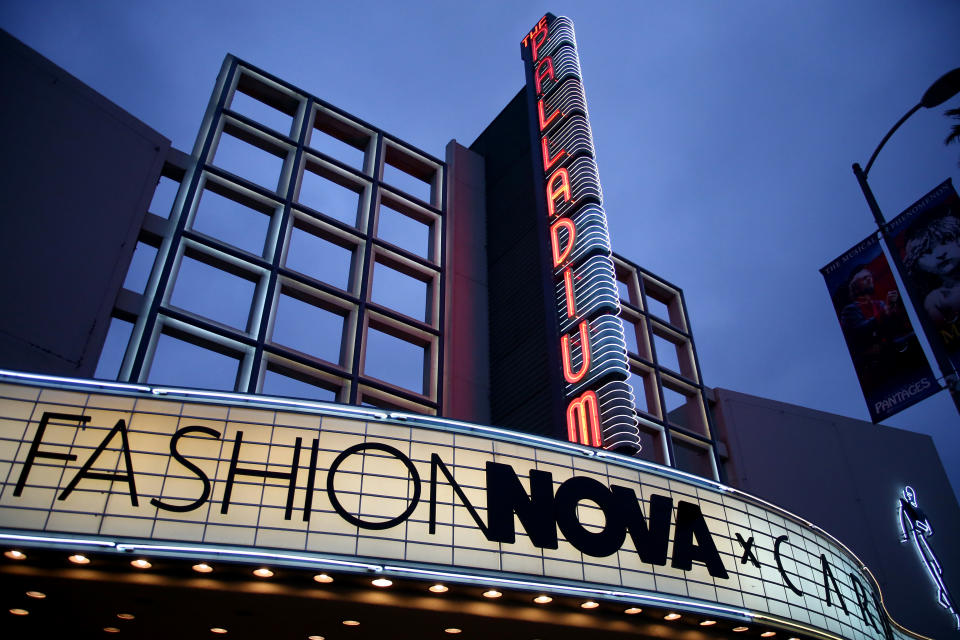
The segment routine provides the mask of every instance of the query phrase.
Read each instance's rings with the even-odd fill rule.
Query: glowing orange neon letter
[[[590,363],[590,351],[587,320],[582,320],[579,325],[579,335],[581,344],[582,358],[581,366],[579,371],[574,373],[571,366],[570,341],[569,335],[565,334],[561,336],[561,351],[563,370],[565,380],[571,384],[579,382],[585,375],[589,369]]]
[[[569,267],[563,271],[564,283],[564,287],[567,315],[568,318],[573,318],[576,314],[576,307],[573,289],[572,274],[572,269]]]
[[[548,31],[545,23],[538,25],[536,33],[534,33],[531,39],[532,62],[538,61],[539,49],[545,42],[548,35]],[[538,41],[538,36],[543,36],[539,39]]]
[[[558,218],[550,227],[551,246],[553,259],[553,264],[554,268],[559,267],[569,256],[572,250],[576,236],[576,229],[573,221],[568,218]],[[566,229],[568,233],[566,245],[561,252],[559,247],[560,243],[559,232],[560,227]]]
[[[566,153],[565,149],[561,149],[558,153],[551,158],[549,156],[549,146],[547,137],[544,136],[541,143],[543,156],[544,172],[547,173],[554,164],[567,154]]]
[[[571,200],[571,192],[570,188],[569,175],[566,168],[560,168],[548,178],[546,190],[549,217],[556,216],[555,205],[555,199],[562,194],[564,203]],[[559,186],[557,183],[559,179]]]
[[[542,98],[538,100],[538,115],[540,130],[541,132],[545,130],[548,125],[557,117],[563,115],[559,109],[555,109],[548,118],[545,119],[543,103],[543,99]]]
[[[535,75],[535,83],[536,91],[538,96],[542,94],[541,81],[546,77],[555,80],[554,69],[552,59],[551,57],[546,57],[538,66]],[[544,72],[544,66],[546,66],[546,70]]]
[[[602,442],[600,432],[600,421],[597,396],[595,392],[591,390],[572,400],[567,408],[566,417],[569,441],[596,447],[602,447]]]

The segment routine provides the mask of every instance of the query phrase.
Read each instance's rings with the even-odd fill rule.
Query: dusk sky
[[[184,2],[6,0],[0,4],[0,26],[189,152],[225,55],[231,53],[441,158],[451,137],[468,146],[524,84],[519,41],[545,12],[569,16],[575,25],[613,249],[684,290],[705,383],[868,421],[868,412],[819,269],[876,230],[851,169],[852,162],[864,164],[884,134],[941,74],[960,65],[960,2],[952,0],[833,2],[713,1],[649,2],[321,2]],[[951,122],[942,112],[960,106],[956,96],[941,107],[916,113],[887,144],[869,175],[880,206],[889,220],[948,177],[960,183],[960,145],[944,146]],[[956,492],[960,485],[960,417],[944,391],[884,423],[933,435]]]

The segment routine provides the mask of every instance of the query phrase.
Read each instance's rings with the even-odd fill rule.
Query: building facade
[[[226,56],[193,151],[187,154],[12,38],[4,37],[5,79],[24,99],[4,101],[3,126],[11,136],[52,132],[5,176],[5,202],[39,212],[31,220],[3,215],[4,235],[20,242],[1,259],[23,277],[4,284],[2,403],[4,416],[0,539],[9,544],[2,575],[8,599],[23,601],[25,591],[78,592],[73,610],[83,621],[143,637],[210,634],[373,637],[400,628],[424,628],[423,635],[496,633],[509,637],[689,637],[884,638],[944,636],[955,622],[941,601],[956,581],[958,560],[944,538],[916,535],[918,521],[956,532],[959,512],[929,439],[704,386],[681,289],[610,250],[572,22],[548,14],[521,41],[527,84],[469,148],[452,141],[441,160],[246,62]],[[63,629],[60,616],[29,617],[39,604],[26,599],[9,618],[26,631]],[[90,138],[67,144],[55,134],[65,112],[90,124]],[[924,520],[901,518],[906,485],[922,506]],[[134,617],[99,623],[104,598]],[[94,561],[87,569],[62,564],[67,551]],[[189,612],[178,621],[156,614],[177,608]],[[923,562],[901,551],[915,542]]]

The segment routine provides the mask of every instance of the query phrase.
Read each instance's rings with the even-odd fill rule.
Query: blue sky
[[[826,1],[536,2],[184,2],[6,0],[0,4],[0,26],[189,151],[224,56],[230,52],[440,157],[449,138],[468,145],[523,84],[519,39],[548,10],[575,22],[613,249],[684,289],[705,383],[863,419],[869,418],[819,269],[873,231],[872,219],[849,166],[856,161],[864,164],[881,137],[939,75],[960,64],[960,4],[953,0],[911,2]],[[916,114],[889,142],[871,172],[871,183],[888,220],[946,178],[960,182],[960,148],[942,145],[950,126],[942,111],[960,104],[957,96],[942,107]],[[960,486],[960,419],[944,392],[885,422],[932,435],[955,488]]]

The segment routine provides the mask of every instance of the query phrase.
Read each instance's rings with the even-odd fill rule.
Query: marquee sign
[[[549,243],[552,260],[549,269],[556,292],[559,333],[557,340],[564,381],[568,440],[596,447],[637,451],[640,447],[633,393],[628,381],[627,345],[619,318],[620,305],[591,133],[572,22],[568,18],[545,15],[522,41],[521,49],[527,72],[527,89],[534,139],[533,152],[542,162],[536,162],[542,211],[537,213],[549,219]]]
[[[188,550],[203,555],[250,552],[307,565],[379,570],[397,575],[454,576],[461,580],[581,593],[630,603],[655,605],[778,627],[803,637],[877,639],[908,637],[890,624],[871,574],[848,549],[820,529],[776,507],[723,485],[624,456],[538,437],[428,417],[341,406],[128,385],[106,392],[92,383],[25,384],[8,377],[0,386],[0,539],[81,538],[120,550]]]

